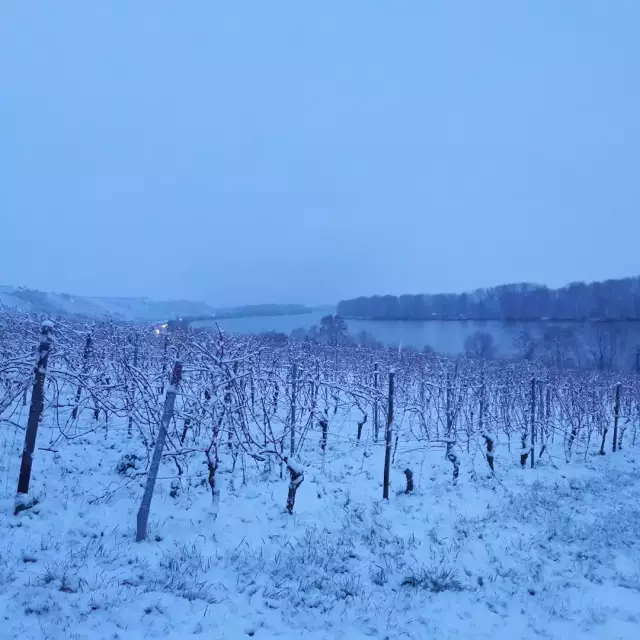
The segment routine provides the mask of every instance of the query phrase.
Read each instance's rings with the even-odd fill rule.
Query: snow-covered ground
[[[189,638],[361,639],[489,638],[493,640],[541,638],[594,638],[611,640],[637,638],[640,621],[640,478],[637,451],[630,450],[571,463],[545,458],[536,470],[518,468],[519,456],[499,447],[495,477],[490,476],[478,442],[477,454],[465,456],[457,487],[451,484],[451,466],[440,449],[426,450],[401,443],[393,466],[391,500],[382,502],[383,446],[332,438],[324,459],[312,434],[301,463],[306,472],[292,517],[284,511],[288,484],[275,465],[266,479],[262,463],[232,472],[226,459],[220,473],[221,498],[216,519],[202,459],[194,455],[177,484],[177,469],[170,457],[164,459],[152,506],[149,542],[135,543],[135,518],[145,478],[146,451],[136,439],[128,440],[124,423],[48,447],[55,425],[42,423],[31,485],[38,504],[16,517],[12,513],[23,431],[3,425],[0,433],[0,638],[100,639]],[[403,494],[405,467],[414,471],[416,487],[412,495]],[[126,464],[128,454],[142,458]]]

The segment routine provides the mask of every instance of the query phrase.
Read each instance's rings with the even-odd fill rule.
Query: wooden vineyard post
[[[532,470],[535,466],[535,453],[536,431],[535,415],[536,407],[536,380],[534,376],[531,381],[531,396],[530,403],[531,425],[531,436],[530,463]]]
[[[425,391],[424,370],[420,379],[420,386],[419,390],[420,398],[420,411],[421,425],[423,434],[429,439],[429,430],[427,426],[425,415]]]
[[[555,429],[551,429],[551,402],[552,404],[551,388],[549,384],[547,384],[546,394],[545,409],[545,422],[546,436],[547,442],[549,438],[549,434],[551,434],[551,440],[553,444],[555,437]]]
[[[394,383],[395,373],[392,369],[389,374],[388,406],[386,427],[385,432],[385,456],[383,482],[383,499],[388,500],[389,496],[390,470],[392,443],[392,432],[394,401]]]
[[[133,384],[130,391],[129,404],[128,429],[128,438],[132,438],[133,417],[132,413],[135,399],[135,387]],[[139,348],[138,343],[138,339],[137,334],[134,339],[133,367],[135,370],[138,366]]]
[[[621,384],[619,381],[616,386],[615,396],[614,413],[614,427],[613,436],[612,451],[616,453],[618,446],[618,430],[620,411],[620,406]]]
[[[612,448],[613,453],[617,451],[617,442],[620,407],[620,399],[621,383],[617,383],[615,392],[614,411],[614,430]],[[600,455],[605,455],[606,438],[608,433],[608,423],[605,422],[603,431],[600,451]]]
[[[82,377],[78,385],[76,393],[74,407],[72,411],[72,418],[75,420],[78,414],[78,410],[82,392],[84,377],[88,374],[89,363],[92,347],[92,335],[89,333],[86,338],[83,354],[83,362],[81,371]]]
[[[25,435],[25,440],[20,468],[14,514],[16,515],[29,507],[26,496],[28,495],[35,447],[39,422],[44,406],[44,386],[49,356],[53,343],[54,324],[50,321],[44,321],[41,326],[40,335],[40,340],[35,368],[30,408]]]
[[[163,353],[162,358],[162,380],[161,385],[159,390],[159,394],[162,395],[164,392],[164,382],[165,378],[164,377],[166,372],[168,359],[168,351],[169,337],[167,332],[164,337]]]
[[[137,528],[136,541],[139,542],[147,538],[147,529],[151,503],[160,463],[168,429],[172,418],[175,402],[182,374],[182,365],[178,360],[174,366],[170,385],[167,390],[161,424],[159,430],[149,471],[146,485],[140,507],[137,514]]]
[[[378,401],[376,396],[378,388],[379,380],[379,366],[376,362],[374,365],[374,388],[376,393],[374,393],[373,414],[374,441],[378,442],[379,432],[379,424],[378,405]]]
[[[484,425],[486,394],[486,390],[484,373],[483,371],[481,378],[480,390],[479,407],[479,421],[478,425],[481,435],[484,431]]]
[[[291,422],[290,429],[290,456],[294,456],[296,444],[296,413],[297,391],[297,375],[298,371],[296,362],[292,365],[291,382],[292,386],[291,405],[290,418]]]

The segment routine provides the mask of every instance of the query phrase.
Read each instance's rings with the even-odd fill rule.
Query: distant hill
[[[79,296],[62,293],[49,293],[20,287],[0,286],[0,308],[5,307],[54,315],[72,315],[96,319],[111,318],[118,321],[141,322],[164,322],[168,320],[182,318],[187,324],[191,321],[241,317],[299,315],[313,312],[311,308],[295,304],[273,304],[251,305],[227,308],[215,308],[204,302],[181,300],[157,301],[144,297],[109,297]]]
[[[264,304],[262,305],[247,305],[238,307],[222,309],[217,309],[213,314],[199,315],[182,315],[179,321],[172,321],[173,326],[181,326],[186,327],[192,325],[192,323],[210,323],[220,320],[237,318],[258,317],[266,317],[300,315],[312,313],[313,309],[302,305],[288,304],[284,305],[274,304]]]
[[[107,297],[79,296],[62,293],[49,293],[31,289],[6,286],[0,286],[0,306],[55,315],[73,315],[91,318],[111,318],[115,320],[139,322],[157,322],[176,317],[191,315],[214,315],[216,310],[207,303],[182,300],[158,301],[143,297]]]

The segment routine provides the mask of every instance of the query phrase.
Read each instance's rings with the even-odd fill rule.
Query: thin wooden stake
[[[29,490],[33,459],[39,422],[44,406],[44,386],[49,356],[53,343],[54,324],[50,321],[46,321],[41,324],[40,340],[34,374],[33,386],[21,464],[18,483],[14,514],[16,515],[28,507],[26,496]]]
[[[291,408],[290,419],[291,419],[290,432],[290,456],[294,456],[296,445],[296,414],[297,392],[297,365],[295,362],[292,366],[291,382],[292,384]]]
[[[616,388],[615,394],[614,417],[614,427],[613,436],[612,451],[616,453],[618,446],[618,430],[620,411],[620,405],[621,383],[617,383]]]
[[[394,401],[394,382],[395,374],[392,369],[389,373],[388,407],[387,416],[387,420],[385,434],[385,456],[383,482],[383,499],[388,500],[389,498],[390,470],[392,443],[392,432]]]
[[[374,395],[373,409],[373,413],[374,441],[378,442],[379,434],[379,421],[378,406],[377,393]],[[374,365],[374,388],[376,392],[377,392],[379,383],[379,366],[376,362]]]
[[[76,392],[74,407],[72,411],[72,417],[75,421],[77,417],[83,387],[84,377],[88,374],[89,363],[92,347],[92,335],[89,333],[86,338],[83,354],[83,362],[81,370],[81,379]]]
[[[139,542],[147,538],[147,529],[151,503],[160,463],[168,429],[171,421],[176,398],[182,374],[182,363],[176,362],[173,369],[171,383],[167,390],[162,418],[148,475],[147,482],[139,510],[137,514],[137,528],[136,541]]]
[[[128,421],[128,437],[132,438],[133,417],[132,413],[135,400],[135,387],[133,384],[130,393],[130,401]],[[134,339],[135,340],[134,344],[133,367],[135,370],[138,366],[139,348],[138,343],[138,339],[137,334]]]
[[[535,415],[536,407],[536,380],[534,376],[531,381],[531,409],[530,407],[531,415],[531,442],[530,459],[530,463],[532,470],[535,466],[535,453],[536,431]]]

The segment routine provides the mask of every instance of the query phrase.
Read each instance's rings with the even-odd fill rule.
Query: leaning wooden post
[[[615,396],[614,415],[614,427],[613,436],[612,451],[616,453],[618,446],[618,430],[620,410],[620,404],[621,384],[619,381],[616,386]]]
[[[31,400],[21,464],[19,475],[14,514],[15,515],[28,508],[27,497],[29,490],[33,459],[37,436],[38,427],[44,404],[44,386],[49,356],[53,343],[54,323],[47,320],[42,323],[40,333],[40,340],[35,368]]]
[[[136,541],[138,542],[147,538],[147,528],[151,502],[157,477],[168,428],[172,417],[176,397],[182,374],[182,364],[177,361],[174,366],[170,385],[167,389],[164,406],[163,414],[148,475],[147,482],[140,507],[137,514],[137,528]]]
[[[394,403],[394,381],[395,373],[392,369],[389,373],[389,380],[388,403],[387,418],[385,434],[385,458],[384,465],[383,488],[383,499],[389,500],[390,468],[392,444],[392,430]]]

